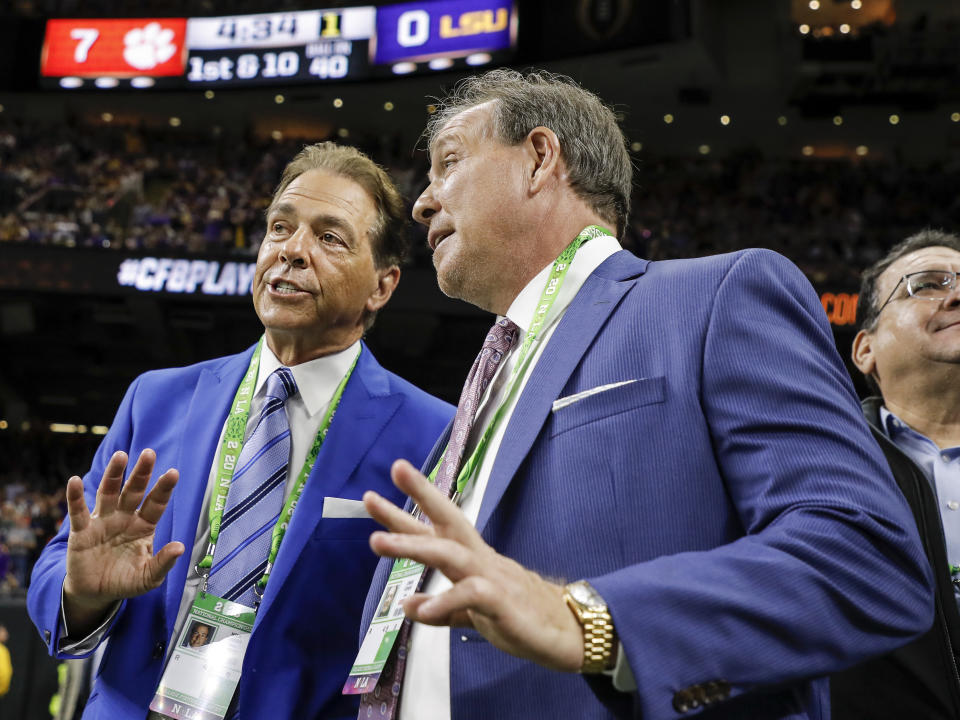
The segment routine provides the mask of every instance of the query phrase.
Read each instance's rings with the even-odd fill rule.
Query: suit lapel
[[[364,344],[355,370],[347,384],[334,418],[285,535],[257,617],[265,615],[284,582],[296,564],[301,553],[321,521],[324,497],[341,497],[345,486],[354,474],[361,460],[377,440],[399,406],[400,397],[390,393],[387,376]]]
[[[492,468],[476,524],[478,531],[482,533],[493,512],[540,432],[552,409],[552,403],[560,394],[585,353],[604,324],[624,295],[633,286],[636,277],[644,272],[648,262],[636,259],[631,253],[621,251],[610,257],[590,275],[571,303],[542,353],[515,407]]]
[[[186,549],[184,556],[169,574],[165,586],[165,612],[168,636],[178,611],[187,574],[191,570],[190,559],[197,530],[199,514],[206,511],[201,505],[216,451],[217,443],[236,390],[248,366],[253,351],[253,346],[246,352],[228,359],[217,368],[201,370],[184,422],[177,464],[181,476],[178,488],[173,492],[169,505],[158,526],[157,536],[182,541]]]

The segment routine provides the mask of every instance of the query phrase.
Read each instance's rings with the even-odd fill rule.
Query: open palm
[[[153,543],[156,525],[165,509],[178,478],[178,471],[172,468],[161,475],[149,493],[144,497],[156,460],[155,451],[144,449],[124,484],[123,475],[128,460],[126,453],[119,451],[112,456],[104,472],[96,497],[96,504],[91,514],[84,499],[82,479],[74,475],[68,482],[66,496],[71,526],[67,548],[64,599],[68,617],[80,627],[95,616],[103,614],[114,601],[139,595],[160,585],[167,573],[184,550],[183,543],[170,542],[154,554]]]

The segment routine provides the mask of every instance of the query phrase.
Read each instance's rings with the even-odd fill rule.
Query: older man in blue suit
[[[237,717],[251,720],[350,717],[357,705],[339,694],[353,654],[362,603],[376,559],[365,543],[374,526],[358,500],[369,487],[389,492],[389,465],[399,455],[420,463],[452,414],[452,408],[381,368],[360,339],[397,285],[403,251],[403,202],[384,171],[355,149],[325,143],[307,147],[287,166],[267,214],[267,232],[259,252],[253,285],[254,306],[266,330],[263,340],[245,352],[187,367],[149,372],[132,383],[87,475],[67,482],[69,520],[37,561],[27,607],[52,655],[82,657],[109,640],[84,716],[86,720],[143,720],[153,706],[151,717]],[[211,682],[219,694],[230,668],[213,670],[218,639],[232,635],[231,620],[206,641],[203,656],[184,652],[194,599],[208,591],[256,612],[235,694],[228,690],[220,710],[170,705],[154,697],[182,697]],[[180,672],[180,689],[165,675],[166,696],[155,691],[172,659],[203,658],[193,672]],[[229,528],[240,528],[260,510],[264,519],[228,553],[224,548]],[[246,462],[244,448],[256,448],[261,429],[283,424]],[[255,477],[262,457],[276,463],[263,478]],[[235,496],[242,478],[255,480],[249,493]],[[124,483],[127,457],[139,458]],[[170,469],[151,481],[154,464]],[[234,575],[233,562],[250,558]]]
[[[364,609],[364,638],[376,638],[380,620],[370,623],[384,586],[409,570],[407,562],[391,573],[392,557],[427,565],[423,590],[400,600],[412,627],[392,649],[377,681],[356,675],[365,692],[360,718],[398,717],[402,720],[488,720],[492,718],[678,718],[688,714],[743,720],[828,718],[827,673],[907,642],[932,623],[931,577],[909,511],[865,425],[817,296],[797,268],[776,253],[754,250],[694,260],[647,262],[620,248],[631,190],[631,164],[614,115],[597,97],[561,77],[500,70],[462,82],[428,127],[431,181],[414,206],[414,217],[426,227],[441,290],[502,316],[498,323],[516,336],[481,397],[470,431],[445,438],[423,468],[431,472],[445,446],[447,457],[460,454],[452,503],[406,461],[393,465],[394,481],[419,507],[413,516],[373,492],[363,498],[372,515],[388,528],[370,537],[382,559]]]

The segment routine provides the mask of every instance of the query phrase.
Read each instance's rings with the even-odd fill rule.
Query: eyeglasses
[[[877,311],[877,315],[892,301],[901,283],[905,283],[910,297],[927,300],[940,301],[956,288],[957,272],[945,270],[927,270],[913,273],[902,276],[886,300]]]

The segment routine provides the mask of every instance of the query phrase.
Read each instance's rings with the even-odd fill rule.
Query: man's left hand
[[[404,601],[405,614],[414,621],[430,625],[473,627],[497,648],[552,669],[571,672],[579,671],[583,661],[583,635],[581,626],[563,599],[563,588],[546,580],[512,560],[494,551],[482,538],[456,505],[430,484],[427,478],[406,461],[398,459],[390,469],[394,484],[416,502],[432,524],[424,524],[372,490],[364,494],[363,501],[371,516],[390,532],[376,531],[370,537],[371,548],[380,556],[412,559],[442,572],[454,586],[436,597],[418,593]]]

